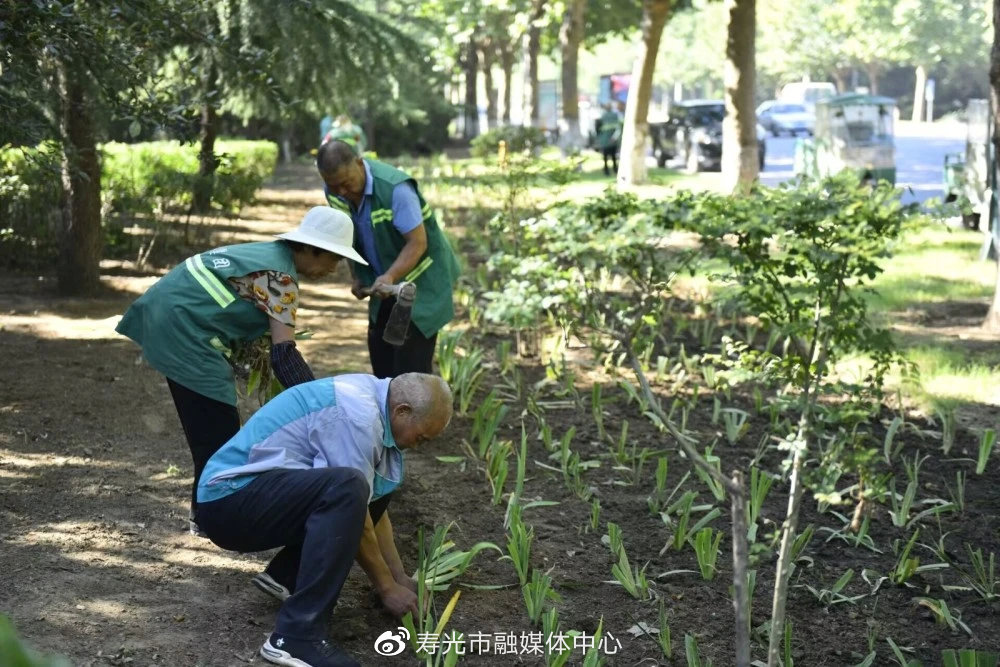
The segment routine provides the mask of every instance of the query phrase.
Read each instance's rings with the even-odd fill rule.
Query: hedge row
[[[0,148],[0,265],[35,266],[52,258],[57,251],[61,216],[61,154],[56,144],[45,144],[35,148]],[[190,205],[198,171],[198,146],[164,141],[133,144],[110,143],[102,145],[102,215],[107,229],[109,219],[155,216],[168,211],[186,212]],[[253,200],[254,193],[273,172],[278,153],[277,145],[267,141],[218,140],[215,147],[220,161],[213,188],[213,203],[227,212],[235,212]]]

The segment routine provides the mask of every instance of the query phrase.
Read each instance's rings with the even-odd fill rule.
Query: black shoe
[[[288,638],[277,633],[272,633],[260,650],[261,657],[271,663],[288,667],[361,667],[361,663],[342,650],[325,640],[300,640]]]

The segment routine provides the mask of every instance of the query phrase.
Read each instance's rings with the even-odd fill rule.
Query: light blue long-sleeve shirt
[[[386,486],[393,488],[403,480],[404,458],[393,438],[387,414],[388,389],[391,379],[378,379],[371,375],[349,374],[300,384],[283,392],[266,404],[248,420],[241,430],[209,459],[199,481],[197,499],[200,504],[220,499],[244,487],[263,472],[276,469],[307,469],[327,467],[349,467],[359,470],[369,482],[369,501],[379,498]]]

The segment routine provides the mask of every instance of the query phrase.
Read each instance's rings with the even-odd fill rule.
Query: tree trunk
[[[917,65],[915,69],[915,82],[912,121],[921,123],[924,119],[924,97],[927,80],[927,73],[926,68],[922,65]]]
[[[201,213],[208,212],[211,208],[212,195],[214,191],[215,175],[219,160],[214,151],[214,146],[218,133],[218,120],[217,111],[213,102],[209,101],[214,98],[217,85],[217,70],[213,61],[207,68],[203,85],[203,93],[206,99],[201,113],[200,130],[199,171],[195,181],[192,203],[192,210]],[[210,54],[206,58],[213,59]]]
[[[880,72],[879,64],[875,62],[870,62],[865,64],[865,68],[867,75],[870,95],[878,95],[879,92],[878,79]]]
[[[561,70],[562,116],[566,126],[566,136],[560,139],[565,152],[580,147],[581,141],[578,96],[578,66],[579,50],[584,34],[584,14],[587,0],[568,0],[559,35],[561,51]]]
[[[533,5],[530,25],[526,36],[524,62],[526,62],[523,106],[524,110],[524,125],[537,126],[539,119],[538,64],[540,47],[541,29],[540,22],[544,12],[545,0],[534,0]]]
[[[463,136],[467,140],[479,135],[478,101],[477,92],[478,58],[475,36],[471,36],[466,47],[466,53],[463,63],[465,78],[465,100],[463,112]]]
[[[631,185],[643,183],[646,178],[646,148],[648,133],[647,115],[652,89],[652,84],[662,31],[670,13],[671,0],[644,0],[641,24],[642,40],[634,64],[626,105],[621,142],[618,183]]]
[[[754,101],[755,81],[755,0],[727,0],[729,15],[728,33],[724,74],[726,114],[723,121],[722,164],[723,187],[728,191],[738,190],[746,191],[758,177],[758,151],[756,131],[756,117]]]
[[[502,123],[509,126],[511,122],[512,85],[514,62],[515,64],[515,53],[513,44],[507,44],[505,48],[501,50],[500,56],[503,75],[503,108]]]
[[[834,78],[834,82],[837,88],[838,93],[843,93],[847,91],[847,80],[843,71],[838,68],[834,68],[831,72],[832,77]]]
[[[492,40],[488,40],[480,46],[480,58],[484,81],[487,100],[486,114],[487,130],[496,128],[499,114],[498,111],[498,93],[493,76],[493,72],[495,61],[495,50]]]
[[[90,78],[84,69],[66,65],[60,67],[63,113],[63,179],[67,208],[63,216],[64,225],[57,268],[59,292],[64,295],[79,295],[93,293],[99,285],[99,266],[102,248],[100,196],[101,190],[101,174],[92,105]]]
[[[994,143],[994,155],[1000,155],[1000,137],[996,130],[1000,125],[1000,0],[993,0],[993,42],[990,55],[990,64],[989,73],[991,104],[993,116],[993,125],[994,131],[991,139]],[[1000,331],[1000,251],[998,254],[997,277],[993,300],[989,311],[983,324],[983,328],[995,332]],[[992,219],[989,233],[996,234],[996,230],[992,229]]]

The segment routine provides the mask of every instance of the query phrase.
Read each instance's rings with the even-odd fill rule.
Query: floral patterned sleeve
[[[295,326],[298,306],[298,285],[290,275],[276,271],[266,270],[252,273],[245,276],[229,278],[229,282],[236,290],[239,296],[251,302],[259,309],[278,321],[293,327]]]

